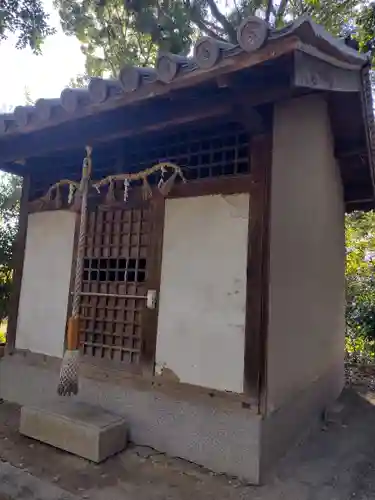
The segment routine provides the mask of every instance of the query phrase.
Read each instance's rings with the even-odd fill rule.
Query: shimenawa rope
[[[84,250],[87,218],[87,198],[92,167],[92,160],[91,158],[92,150],[91,146],[86,146],[86,157],[83,163],[81,184],[79,189],[81,194],[81,205],[79,235],[77,249],[75,275],[71,316],[68,323],[67,349],[64,355],[60,372],[60,377],[57,391],[59,395],[65,396],[76,395],[79,389],[79,344],[79,314],[81,294],[83,269]]]

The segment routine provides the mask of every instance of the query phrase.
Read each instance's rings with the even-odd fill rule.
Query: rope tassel
[[[73,203],[75,195],[76,189],[76,188],[73,184],[69,184],[68,202],[68,205],[71,205]]]
[[[125,203],[127,202],[129,198],[130,182],[128,179],[125,179],[124,182],[124,190],[123,199]]]
[[[177,177],[179,174],[177,170],[175,170],[171,176],[165,181],[162,181],[159,185],[159,190],[161,194],[165,197],[171,192],[176,181]]]
[[[67,350],[64,356],[60,372],[60,379],[57,391],[60,396],[66,396],[77,395],[79,390],[78,382],[79,378],[78,374],[79,366],[79,357],[80,355],[79,350]]]
[[[92,152],[91,147],[86,147],[86,158],[84,159],[82,171],[82,180],[80,186],[81,203],[80,212],[80,223],[76,262],[75,277],[72,306],[72,312],[68,324],[67,347],[62,362],[60,373],[59,383],[57,389],[58,395],[65,396],[77,395],[79,388],[78,382],[79,374],[79,361],[80,357],[79,350],[79,316],[83,271],[84,250],[86,233],[87,217],[87,202],[89,185],[91,176],[92,164],[91,156]]]
[[[143,200],[147,200],[151,198],[152,196],[152,190],[150,185],[148,181],[146,175],[142,180],[142,192]]]
[[[57,209],[61,209],[63,205],[62,195],[61,191],[60,186],[57,186],[56,190],[55,201],[54,199],[55,204],[55,208]]]
[[[115,183],[112,179],[109,184],[108,191],[105,200],[106,204],[110,204],[116,201],[115,192]]]

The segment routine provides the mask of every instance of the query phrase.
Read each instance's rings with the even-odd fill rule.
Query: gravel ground
[[[375,493],[375,393],[370,390],[373,374],[355,381],[355,386],[345,390],[340,401],[341,412],[332,415],[334,419],[323,424],[285,458],[266,480],[264,486],[256,487],[241,484],[238,480],[210,472],[198,466],[179,459],[173,459],[146,447],[131,447],[126,451],[98,466],[81,459],[19,435],[18,430],[19,407],[8,403],[0,404],[0,460],[47,484],[55,486],[67,493],[67,498],[90,498],[94,500],[192,500],[293,500],[374,500]],[[40,494],[30,492],[27,487],[29,500],[42,498]],[[1,497],[2,481],[0,477],[0,500],[11,500],[9,496]],[[12,498],[27,498],[20,493]]]

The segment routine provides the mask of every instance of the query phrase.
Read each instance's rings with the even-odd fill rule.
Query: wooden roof
[[[374,198],[373,113],[368,56],[358,52],[344,41],[333,37],[309,18],[305,16],[281,29],[272,29],[261,19],[252,16],[244,20],[238,30],[238,44],[232,45],[206,37],[196,41],[191,58],[166,53],[160,54],[155,68],[123,67],[117,79],[92,78],[86,89],[65,88],[56,99],[39,99],[34,106],[18,106],[13,113],[0,115],[0,168],[23,175],[32,165],[32,160],[26,167],[15,160],[47,157],[63,149],[81,148],[87,144],[127,137],[169,127],[235,112],[236,116],[242,113],[246,114],[246,122],[259,123],[257,112],[263,104],[297,95],[319,91],[327,92],[336,152],[343,178],[348,209],[372,208]]]
[[[233,45],[205,37],[197,41],[194,47],[194,56],[184,57],[168,53],[159,54],[155,68],[123,67],[117,79],[92,78],[86,89],[67,88],[63,90],[60,97],[51,99],[39,99],[34,106],[17,106],[12,113],[0,115],[0,137],[23,133],[47,127],[65,121],[132,103],[167,93],[175,89],[194,85],[219,74],[228,73],[256,65],[268,60],[273,60],[296,47],[296,38],[306,45],[347,64],[348,69],[366,64],[367,58],[346,45],[344,41],[336,39],[330,35],[308,17],[303,17],[291,24],[279,30],[271,29],[263,20],[251,16],[243,21],[238,30],[238,45]]]

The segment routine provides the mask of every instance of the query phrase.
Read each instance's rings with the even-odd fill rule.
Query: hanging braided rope
[[[186,180],[183,174],[181,167],[173,163],[167,162],[160,162],[145,170],[135,173],[127,173],[112,175],[106,177],[98,181],[91,182],[91,186],[99,192],[101,187],[108,186],[112,196],[114,196],[114,182],[119,181],[126,182],[128,187],[132,181],[142,181],[143,198],[147,199],[152,196],[152,190],[147,178],[156,172],[161,172],[161,177],[158,186],[161,193],[165,196],[170,192],[178,176],[186,183]],[[65,186],[69,186],[68,204],[72,203],[75,193],[80,190],[80,183],[67,179],[63,179],[52,185],[48,190],[45,195],[31,202],[31,205],[41,208],[59,196],[61,187]],[[168,170],[172,170],[172,174],[169,178],[165,180],[165,174]]]
[[[92,161],[91,157],[92,151],[92,147],[86,146],[86,158],[84,159],[82,171],[82,178],[79,190],[81,197],[81,205],[79,235],[77,247],[75,275],[71,316],[68,323],[67,349],[64,355],[60,372],[60,377],[57,391],[59,395],[70,395],[78,393],[79,363],[79,318],[83,271],[84,250],[86,233],[87,217],[87,200],[90,180],[92,169]]]
[[[92,162],[91,157],[92,151],[91,147],[86,147],[87,155],[84,162],[82,178],[80,190],[82,194],[81,211],[79,234],[76,262],[75,279],[72,309],[72,317],[78,317],[79,313],[80,301],[81,296],[80,294],[82,286],[83,266],[84,253],[87,219],[87,197],[92,167]]]

